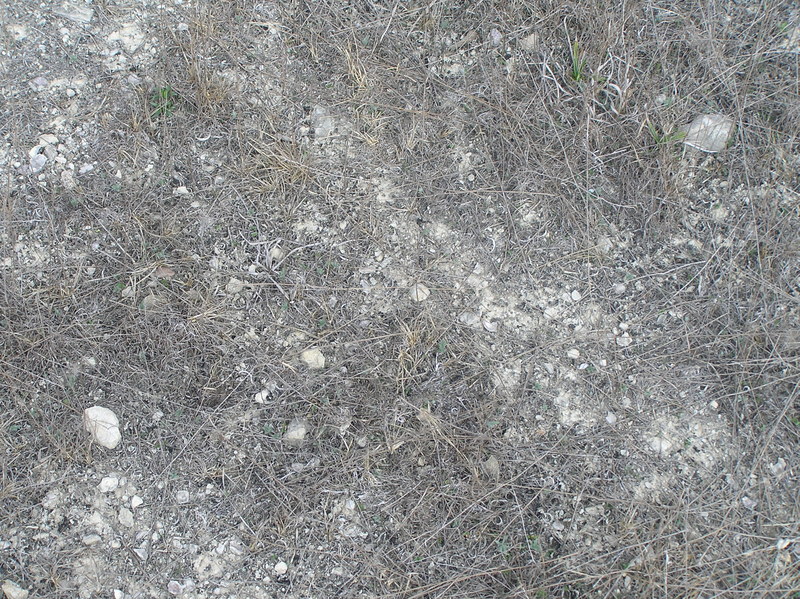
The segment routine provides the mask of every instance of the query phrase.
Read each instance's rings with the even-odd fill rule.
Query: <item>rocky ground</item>
[[[298,1],[9,0],[0,7],[0,199],[0,450],[0,580],[7,599],[62,598],[585,597],[800,597],[800,369],[800,180],[798,77],[800,17],[784,2],[586,2]]]

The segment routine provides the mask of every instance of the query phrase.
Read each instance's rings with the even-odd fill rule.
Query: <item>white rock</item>
[[[537,50],[539,47],[539,34],[534,32],[527,36],[519,40],[519,46],[522,50],[530,52]]]
[[[161,304],[162,300],[157,296],[151,293],[144,297],[141,303],[141,308],[144,310],[151,310],[157,308]]]
[[[178,490],[175,494],[176,501],[180,504],[184,504],[189,503],[191,497],[189,491],[185,490]]]
[[[119,478],[113,475],[104,477],[100,482],[97,488],[102,493],[107,493],[115,490],[119,485]]]
[[[477,326],[481,322],[481,318],[477,313],[470,311],[465,311],[459,315],[459,321],[466,326]]]
[[[683,128],[685,135],[682,143],[705,152],[714,153],[725,149],[733,133],[735,123],[730,118],[719,114],[699,115],[687,126]]]
[[[134,525],[134,517],[132,511],[124,507],[120,509],[118,517],[120,524],[128,528],[132,528]]]
[[[27,599],[29,592],[10,580],[6,580],[2,585],[2,590],[5,595],[6,599]]]
[[[31,173],[38,173],[43,169],[47,162],[47,157],[43,154],[35,154],[30,157],[30,169]]]
[[[288,424],[287,429],[283,437],[284,441],[291,446],[298,447],[302,445],[308,432],[309,426],[307,420],[300,418],[295,418]]]
[[[573,290],[570,295],[572,300],[576,302],[580,301],[582,298],[582,294],[577,290]]]
[[[491,479],[497,481],[500,476],[500,465],[499,461],[496,457],[492,455],[486,460],[482,463],[482,467],[485,474]]]
[[[743,496],[741,501],[745,508],[749,510],[752,510],[757,506],[758,502],[754,500],[747,496]]]
[[[617,417],[613,412],[609,411],[607,414],[605,419],[608,424],[613,426],[617,421]]]
[[[274,570],[276,575],[281,576],[287,573],[288,571],[288,566],[284,561],[280,561],[274,566]]]
[[[314,130],[315,140],[321,140],[329,137],[334,133],[336,126],[335,119],[331,116],[326,108],[316,105],[314,107],[310,116],[311,125]]]
[[[573,348],[567,351],[567,357],[570,359],[575,360],[579,358],[580,356],[580,352],[577,348]]]
[[[625,284],[621,283],[616,283],[613,288],[613,292],[617,295],[621,295],[625,293],[626,289],[627,289]]]
[[[658,453],[662,454],[669,453],[673,446],[673,443],[669,440],[663,437],[657,437],[649,438],[649,444],[652,449]]]
[[[94,442],[106,448],[113,449],[117,447],[121,440],[121,433],[119,427],[119,421],[115,413],[109,409],[99,406],[94,406],[84,410],[83,421],[84,429],[91,434]]]
[[[304,365],[310,369],[316,370],[317,369],[321,369],[325,367],[325,357],[319,349],[314,348],[303,351],[300,357]]]
[[[135,509],[143,505],[144,501],[140,496],[136,495],[134,495],[131,499],[131,509]]]
[[[629,347],[634,341],[626,331],[624,334],[616,337],[616,344],[620,347]]]
[[[424,301],[429,297],[431,292],[428,287],[421,283],[417,283],[411,287],[410,292],[411,298],[415,301],[420,302]]]
[[[63,2],[61,6],[52,11],[57,15],[66,18],[78,24],[89,24],[93,17],[94,10],[86,6],[71,2]]]
[[[90,546],[94,545],[98,543],[102,540],[101,536],[97,534],[88,534],[83,536],[81,540],[84,545]]]
[[[239,293],[243,290],[245,286],[244,282],[236,278],[232,277],[227,284],[225,289],[228,294],[234,295]]]
[[[497,322],[486,319],[482,320],[482,324],[485,330],[492,333],[496,332],[498,330],[498,326]]]

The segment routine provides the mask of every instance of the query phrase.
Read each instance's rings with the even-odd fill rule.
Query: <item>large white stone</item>
[[[111,449],[116,448],[121,440],[121,433],[119,427],[119,421],[115,413],[109,409],[99,406],[93,406],[84,411],[83,419],[84,429],[92,435],[92,440],[99,445]]]
[[[319,349],[313,348],[302,352],[301,357],[301,361],[310,369],[322,369],[325,365],[325,357]]]
[[[683,140],[684,144],[702,151],[712,153],[718,152],[726,148],[734,129],[734,121],[728,117],[719,114],[699,115],[688,126],[684,127],[685,136]]]

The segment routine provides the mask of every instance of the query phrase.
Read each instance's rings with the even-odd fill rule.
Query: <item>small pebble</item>
[[[135,509],[141,506],[144,502],[142,498],[137,495],[134,495],[131,499],[131,509]]]
[[[105,476],[101,481],[98,486],[98,490],[102,493],[107,493],[115,490],[119,485],[119,479],[115,476]]]
[[[308,432],[309,425],[305,419],[300,418],[296,418],[289,423],[283,439],[287,444],[294,447],[298,447],[302,445]]]
[[[245,286],[244,282],[236,278],[232,277],[229,281],[226,286],[226,292],[231,295],[234,295],[239,293],[243,290]]]
[[[580,353],[578,349],[574,348],[568,350],[567,355],[568,358],[575,360],[579,358],[580,357]]]
[[[190,494],[188,490],[178,490],[175,494],[176,501],[180,504],[187,504],[190,500]]]
[[[413,300],[417,302],[423,302],[430,296],[431,292],[428,287],[421,283],[417,283],[411,287],[410,291],[410,295]]]
[[[281,576],[287,573],[288,571],[288,566],[284,561],[280,561],[275,565],[274,570],[276,574],[276,575]]]
[[[118,519],[121,525],[130,528],[134,526],[134,517],[132,511],[126,508],[120,508]]]

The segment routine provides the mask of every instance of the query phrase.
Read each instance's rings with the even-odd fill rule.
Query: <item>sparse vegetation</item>
[[[13,0],[0,10],[2,61],[0,184],[0,571],[35,597],[195,597],[567,598],[586,597],[784,597],[800,588],[799,478],[800,434],[800,203],[796,17],[783,2],[546,3],[360,2],[143,2],[123,12],[111,3],[64,3],[76,12]],[[709,155],[685,146],[681,127],[707,112],[725,115],[737,125],[725,150]],[[92,444],[81,427],[82,411],[97,404],[119,415],[123,442],[113,451]]]

